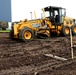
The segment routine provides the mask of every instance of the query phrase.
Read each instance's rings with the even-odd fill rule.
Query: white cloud
[[[38,17],[42,16],[41,15],[41,8],[48,6],[57,6],[62,7],[67,9],[67,16],[76,18],[76,13],[75,8],[76,4],[75,6],[75,0],[12,0],[12,21],[17,21],[25,19],[25,18],[30,19],[31,19],[31,15],[30,12],[36,11],[37,18]]]

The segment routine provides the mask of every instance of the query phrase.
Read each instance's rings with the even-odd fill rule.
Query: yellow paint
[[[25,28],[23,27],[27,27],[30,28],[33,32],[37,33],[40,32],[49,36],[51,35],[50,30],[53,32],[55,32],[59,34],[61,33],[62,29],[64,26],[69,26],[70,28],[73,24],[74,26],[74,19],[64,16],[62,17],[63,21],[63,23],[57,27],[56,25],[57,29],[58,27],[57,31],[55,28],[55,24],[54,26],[50,21],[49,18],[46,18],[45,12],[43,8],[42,10],[44,14],[44,19],[36,19],[36,14],[34,11],[35,20],[29,20],[25,19],[24,21],[20,21],[17,25],[16,23],[13,28],[14,28],[14,34],[15,38],[19,38],[19,36],[18,36],[21,30]],[[30,39],[32,35],[28,30],[27,32],[25,32],[24,36],[26,39]],[[69,32],[69,31],[66,27],[65,31],[67,35]],[[76,31],[76,26],[74,29],[75,33]],[[35,27],[32,25],[35,25],[39,27]],[[45,27],[46,27],[46,28],[45,29]],[[41,29],[43,30],[40,30]],[[52,29],[53,29],[53,30],[52,31]]]
[[[70,32],[68,28],[66,28],[65,31],[66,34],[70,33]]]
[[[26,31],[24,34],[24,38],[28,40],[32,37],[32,35],[30,31]]]
[[[76,34],[76,27],[74,27],[74,31]]]

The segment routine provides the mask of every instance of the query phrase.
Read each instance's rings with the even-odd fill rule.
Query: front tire
[[[20,31],[19,36],[20,39],[25,42],[28,41],[32,40],[34,38],[34,34],[33,30],[27,27],[26,27]]]

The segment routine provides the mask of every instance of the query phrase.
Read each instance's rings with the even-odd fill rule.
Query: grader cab
[[[52,27],[50,28],[52,33],[54,28],[54,31],[58,34],[62,34],[66,36],[68,36],[70,32],[70,28],[72,28],[73,35],[74,34],[76,34],[76,30],[75,19],[71,18],[66,16],[66,9],[61,7],[56,7],[48,6],[50,7],[45,7],[44,10],[45,10],[46,18],[50,18],[49,19],[52,24]]]
[[[14,24],[11,31],[10,32],[10,37],[11,39],[18,38],[24,41],[28,41],[34,39],[36,35],[37,36],[41,36],[45,37],[45,36],[49,37],[53,36],[50,34],[59,34],[57,35],[64,34],[66,36],[68,36],[70,32],[70,27],[72,30],[73,34],[76,34],[76,30],[75,19],[74,19],[67,17],[66,16],[66,9],[65,8],[57,7],[50,6],[48,7],[43,8],[44,18],[39,19],[29,20],[25,19],[24,21],[20,21],[19,23]]]

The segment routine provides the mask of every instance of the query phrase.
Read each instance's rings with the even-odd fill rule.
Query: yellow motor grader
[[[53,36],[50,34],[58,34],[56,35],[65,34],[63,35],[68,36],[70,32],[70,27],[72,29],[72,33],[75,35],[76,34],[76,30],[75,19],[70,18],[66,16],[66,9],[61,7],[48,6],[48,7],[43,8],[44,17],[40,19],[29,20],[25,19],[24,21],[20,21],[20,22],[14,24],[11,31],[10,32],[10,37],[11,39],[18,38],[24,41],[28,41],[34,39],[35,37],[36,36],[41,35],[39,36],[44,36],[45,38],[45,36],[49,37]]]

